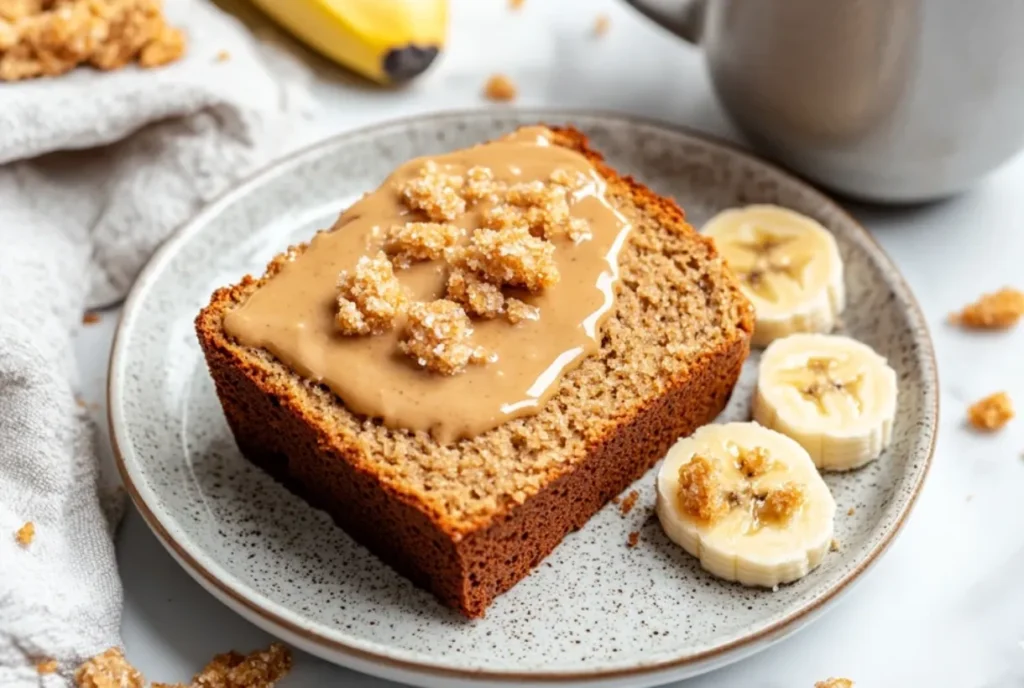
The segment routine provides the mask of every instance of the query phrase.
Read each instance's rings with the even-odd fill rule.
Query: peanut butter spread
[[[441,443],[476,436],[510,419],[536,413],[557,388],[558,379],[599,348],[601,325],[611,310],[619,274],[618,257],[631,225],[605,198],[605,181],[580,153],[550,144],[548,129],[525,128],[503,139],[428,159],[417,159],[400,166],[379,188],[347,209],[330,231],[319,233],[306,249],[224,319],[225,331],[244,345],[267,349],[300,374],[329,386],[353,412],[381,420],[388,427],[431,432]]]

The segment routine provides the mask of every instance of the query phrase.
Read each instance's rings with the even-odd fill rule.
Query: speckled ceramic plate
[[[647,686],[700,673],[758,651],[804,625],[837,599],[883,552],[905,520],[928,470],[936,424],[938,383],[926,324],[904,280],[866,231],[827,197],[774,167],[720,143],[654,123],[584,113],[494,111],[444,114],[391,123],[347,134],[279,162],[209,206],[164,246],[138,281],[126,305],[112,356],[109,396],[110,421],[123,478],[139,510],[174,557],[213,594],[256,624],[315,654],[362,671],[423,686],[500,685]],[[321,512],[311,508],[241,457],[225,423],[192,328],[193,318],[215,288],[237,281],[246,272],[259,273],[274,253],[332,223],[338,211],[410,157],[462,147],[537,121],[574,124],[585,131],[616,168],[677,199],[696,226],[722,208],[753,202],[774,202],[814,216],[835,233],[846,265],[849,305],[843,317],[845,331],[886,355],[900,377],[900,402],[892,446],[877,462],[852,474],[826,476],[843,515],[854,506],[856,515],[837,518],[837,536],[844,546],[808,577],[773,593],[720,582],[702,571],[696,561],[666,539],[652,515],[653,472],[633,486],[641,492],[637,507],[624,518],[613,504],[572,535],[526,579],[496,601],[485,619],[469,622],[442,607],[351,540]],[[724,418],[746,420],[757,360],[750,359]],[[631,530],[642,534],[635,550],[625,546]]]

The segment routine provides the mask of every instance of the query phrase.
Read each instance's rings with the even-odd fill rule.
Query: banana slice
[[[878,457],[891,440],[897,400],[897,380],[895,371],[870,347],[844,336],[812,334],[797,334],[774,342],[762,354],[752,416],[755,420],[792,438],[805,448],[820,469],[847,470],[859,467]]]
[[[815,220],[785,208],[767,204],[759,204],[724,211],[712,218],[703,228],[702,232],[711,237],[728,264],[740,278],[742,290],[755,306],[756,323],[752,345],[763,348],[776,339],[798,332],[830,332],[845,305],[843,266],[834,237]]]
[[[832,543],[836,503],[809,456],[795,441],[753,422],[705,426],[673,445],[660,469],[657,480],[657,515],[668,537],[698,559],[706,570],[721,578],[753,586],[770,587],[800,579],[820,564]]]

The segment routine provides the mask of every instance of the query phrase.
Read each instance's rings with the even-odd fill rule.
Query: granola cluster
[[[984,398],[972,405],[968,409],[968,420],[972,426],[978,430],[992,432],[1000,429],[1013,419],[1015,415],[1011,399],[1006,392],[1000,392]]]
[[[405,307],[407,298],[394,272],[392,264],[382,251],[373,257],[363,256],[351,272],[343,271],[339,277],[336,319],[336,325],[342,333],[349,335],[379,334],[392,328]]]
[[[970,329],[1007,329],[1017,324],[1024,315],[1024,292],[1010,287],[1005,287],[995,292],[985,294],[975,302],[965,307],[961,312],[952,314],[949,319],[954,323]]]
[[[80,65],[89,65],[102,70],[116,70],[134,62],[145,68],[161,66],[180,59],[185,52],[186,42],[182,32],[166,24],[160,0],[0,0],[0,81],[13,81],[38,77],[62,75]]]
[[[487,362],[487,354],[482,348],[473,346],[470,341],[473,330],[471,321],[462,307],[451,301],[440,299],[435,301],[412,303],[408,309],[408,320],[406,334],[399,344],[401,351],[415,360],[417,365],[445,375],[453,375],[464,370],[467,365]]]

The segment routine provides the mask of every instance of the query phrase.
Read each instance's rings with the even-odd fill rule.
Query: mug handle
[[[625,0],[628,4],[659,25],[687,41],[695,45],[699,43],[703,21],[703,14],[706,0],[638,0]]]

